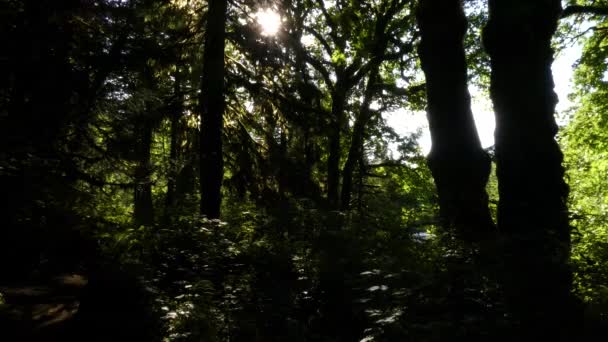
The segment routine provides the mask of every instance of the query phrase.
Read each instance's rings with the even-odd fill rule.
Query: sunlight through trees
[[[292,342],[417,341],[584,341],[608,334],[608,85],[608,0],[169,0],[3,1],[0,17],[0,211],[0,341]]]

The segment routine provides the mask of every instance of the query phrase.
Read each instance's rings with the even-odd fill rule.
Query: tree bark
[[[467,23],[461,0],[422,0],[417,10],[417,19],[421,32],[421,42],[419,48],[419,56],[426,79],[427,101],[427,111],[432,141],[432,148],[428,158],[428,163],[433,175],[438,193],[441,219],[444,227],[466,241],[476,241],[493,230],[494,226],[488,207],[488,198],[485,188],[491,169],[491,160],[482,148],[476,129],[470,106],[470,96],[467,86],[467,68],[463,43]]]
[[[553,58],[551,39],[556,30],[561,11],[561,2],[557,0],[489,0],[489,21],[484,31],[484,45],[491,58],[491,94],[496,115],[496,153],[500,200],[498,208],[498,227],[504,238],[504,286],[508,308],[516,327],[517,340],[551,339],[570,340],[568,335],[577,317],[577,305],[571,293],[572,273],[568,266],[570,247],[570,228],[566,203],[569,190],[564,180],[563,157],[555,138],[558,129],[553,115],[557,101],[551,70]]]
[[[206,35],[205,39],[201,99],[200,103],[201,121],[200,156],[201,214],[211,219],[219,218],[221,202],[221,188],[223,176],[222,132],[223,124],[223,114],[225,105],[224,96],[224,75],[225,67],[224,63],[225,33],[227,0],[210,0],[206,26]]]

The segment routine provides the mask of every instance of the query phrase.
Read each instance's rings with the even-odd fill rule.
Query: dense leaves
[[[575,88],[571,96],[576,102],[576,106],[570,109],[567,116],[568,124],[562,134],[560,141],[564,147],[570,185],[573,190],[570,200],[570,210],[576,230],[573,254],[573,263],[577,272],[576,290],[582,297],[596,305],[605,306],[607,296],[604,285],[606,281],[605,265],[607,221],[606,210],[608,201],[606,185],[608,140],[606,133],[606,89],[605,74],[607,66],[605,45],[607,37],[603,28],[605,24],[605,15],[584,12],[576,13],[572,11],[573,18],[569,27],[578,34],[582,48],[582,53],[578,62],[574,78]],[[600,9],[604,4],[599,2],[592,4],[578,3]],[[590,16],[592,20],[585,22],[583,18]]]

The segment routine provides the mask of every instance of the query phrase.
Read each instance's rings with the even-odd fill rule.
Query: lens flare
[[[261,34],[265,36],[271,36],[275,35],[278,31],[281,25],[281,18],[278,13],[271,9],[260,9],[255,15],[257,22],[262,28]]]

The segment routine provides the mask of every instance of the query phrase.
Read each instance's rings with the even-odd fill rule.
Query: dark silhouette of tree
[[[227,0],[210,0],[208,8],[204,48],[200,108],[201,121],[200,146],[200,176],[201,198],[201,214],[211,218],[218,218],[220,214],[221,198],[221,188],[224,174],[223,167],[222,133],[223,129],[223,115],[225,106],[224,91],[224,58]]]
[[[182,120],[184,113],[184,96],[182,92],[183,84],[183,75],[179,72],[179,65],[174,75],[174,83],[173,90],[175,98],[175,103],[171,106],[170,123],[170,132],[169,173],[167,181],[167,188],[165,200],[165,218],[167,218],[178,203],[178,197],[182,197],[177,192],[176,180],[179,173],[178,171],[179,159],[182,155],[180,146],[184,139],[184,126]]]
[[[153,72],[149,67],[145,67],[142,73],[143,82],[143,86],[146,91],[144,94],[144,105],[141,113],[135,113],[134,136],[135,143],[134,154],[137,164],[134,171],[134,221],[137,226],[143,225],[148,226],[154,223],[154,210],[152,196],[151,174],[152,172],[151,155],[153,132],[154,111],[156,110],[152,101],[148,98],[153,91],[155,82]]]
[[[353,188],[353,179],[356,166],[362,167],[361,162],[364,151],[365,130],[373,113],[370,107],[376,89],[378,78],[378,69],[377,67],[370,72],[367,80],[360,109],[353,125],[352,134],[349,151],[342,172],[341,206],[341,210],[345,211],[350,208]]]
[[[473,242],[495,230],[488,207],[488,196],[485,189],[491,169],[489,155],[482,149],[471,111],[470,98],[467,86],[467,66],[463,44],[467,23],[461,0],[422,0],[416,12],[421,34],[419,56],[426,78],[427,100],[427,110],[432,141],[432,148],[427,160],[437,187],[439,198],[441,217],[444,226],[466,240]]]
[[[397,23],[405,21],[403,12],[411,3],[406,0],[388,0],[378,4],[370,4],[359,2],[349,4],[337,1],[337,7],[329,8],[325,1],[314,1],[314,7],[321,15],[317,18],[309,18],[302,30],[314,37],[322,50],[321,57],[306,51],[301,42],[293,39],[289,41],[301,59],[313,68],[326,88],[330,99],[329,119],[325,131],[327,138],[327,201],[333,209],[347,208],[349,204],[341,204],[341,195],[350,195],[350,189],[340,192],[340,180],[344,180],[342,173],[342,158],[345,134],[349,110],[348,101],[357,85],[384,62],[401,60],[407,53],[411,52],[412,42],[400,40],[404,27]],[[374,12],[374,16],[368,16],[369,11]]]
[[[575,301],[571,293],[572,275],[568,265],[571,241],[567,207],[568,187],[564,180],[563,157],[555,138],[558,128],[554,118],[555,106],[557,102],[551,69],[553,58],[551,39],[556,30],[561,11],[560,0],[514,1],[490,0],[489,5],[489,20],[484,31],[484,45],[490,56],[492,71],[490,89],[496,115],[496,154],[500,201],[498,208],[498,227],[504,239],[504,268],[502,273],[509,311],[518,328],[514,335],[520,340],[553,339],[570,340],[576,314]]]
[[[598,6],[588,5],[568,5],[563,11],[561,17],[564,18],[580,14],[587,14],[597,16],[604,16],[608,15],[608,6],[602,5]]]

